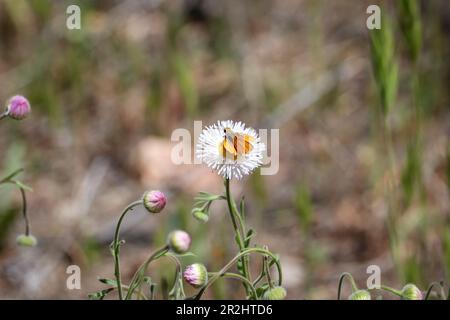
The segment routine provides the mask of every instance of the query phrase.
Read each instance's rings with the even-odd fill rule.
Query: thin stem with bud
[[[358,290],[357,286],[352,275],[350,273],[346,272],[345,272],[343,273],[342,273],[339,279],[338,289],[337,300],[340,300],[342,290],[343,282],[346,279],[344,278],[348,278],[350,282],[352,289],[353,292]]]
[[[121,282],[120,263],[120,257],[119,259],[120,251],[120,246],[121,244],[119,238],[120,228],[123,220],[126,214],[137,206],[143,203],[141,199],[132,203],[125,208],[122,213],[120,217],[116,226],[113,243],[111,244],[112,252],[114,257],[115,273],[119,297],[120,300],[123,300],[123,295]]]

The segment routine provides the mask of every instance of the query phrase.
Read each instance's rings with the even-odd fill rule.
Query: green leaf
[[[260,286],[261,287],[256,288],[256,291],[258,298],[262,298],[265,292],[270,288],[268,284],[267,283]]]
[[[0,182],[4,182],[10,180],[25,170],[22,168],[20,168],[14,171],[10,174],[0,180]]]
[[[20,188],[21,188],[27,191],[33,192],[33,189],[30,187],[19,181],[16,180],[12,181]]]
[[[413,61],[416,62],[419,56],[422,45],[422,38],[420,10],[420,6],[417,0],[401,0],[397,1],[399,9],[398,12],[401,29],[406,41],[409,53]]]
[[[240,212],[242,219],[246,220],[245,219],[245,202],[244,195],[241,199],[239,207],[240,207]]]
[[[103,300],[106,295],[110,293],[110,292],[114,290],[114,288],[110,288],[106,289],[92,293],[88,294],[89,299],[94,300]]]
[[[102,278],[97,279],[102,283],[116,287],[117,287],[117,281],[114,279]]]
[[[222,198],[222,196],[208,193],[206,192],[199,192],[197,196],[194,199],[201,202],[213,201]]]
[[[236,264],[236,267],[240,274],[242,274],[244,270],[243,271],[243,267],[242,258],[238,260]]]
[[[169,57],[172,68],[174,74],[180,91],[183,97],[185,107],[189,116],[193,117],[197,113],[198,105],[198,97],[197,90],[194,77],[193,72],[188,62],[184,56],[178,53],[174,52]]]
[[[155,291],[156,286],[157,284],[152,281],[151,277],[147,276],[146,275],[143,279],[143,282],[149,286],[150,299],[153,299]]]
[[[382,26],[380,30],[375,29],[370,31],[371,41],[371,56],[374,76],[378,91],[381,104],[381,110],[384,116],[386,116],[390,108],[394,103],[397,90],[398,76],[398,67],[395,58],[395,45],[394,32],[390,20],[387,15],[383,14],[382,17]]]
[[[244,243],[246,247],[249,247],[251,240],[256,234],[256,233],[253,229],[249,229],[245,238]]]

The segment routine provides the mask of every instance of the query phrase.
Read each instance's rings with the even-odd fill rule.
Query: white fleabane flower
[[[217,171],[217,173],[227,179],[235,178],[239,180],[244,176],[249,174],[256,168],[262,164],[263,154],[265,150],[265,146],[254,129],[249,127],[246,128],[244,123],[229,121],[218,121],[215,125],[205,127],[199,137],[196,149],[196,154],[199,159],[209,167]]]

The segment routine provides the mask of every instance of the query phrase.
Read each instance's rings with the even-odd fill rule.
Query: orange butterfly
[[[239,156],[244,155],[250,152],[253,148],[254,138],[246,134],[242,134],[233,132],[231,128],[224,128],[224,139],[222,143],[221,143],[219,147],[221,151],[224,158],[227,158],[227,156],[232,156],[235,161]]]

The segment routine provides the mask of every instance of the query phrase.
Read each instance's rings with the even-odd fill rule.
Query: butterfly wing
[[[229,153],[235,161],[239,155],[246,154],[250,152],[253,148],[254,138],[251,136],[244,134],[233,134],[232,136],[228,136],[224,137],[224,140],[220,147],[222,154],[224,158],[228,155],[226,154]]]
[[[253,150],[254,137],[244,134],[237,134],[234,138],[234,147],[238,154],[246,154]]]
[[[222,152],[224,157],[226,156],[226,152],[229,152],[231,155],[236,156],[237,154],[237,150],[235,147],[234,141],[226,137],[225,137],[223,142],[222,145]]]

